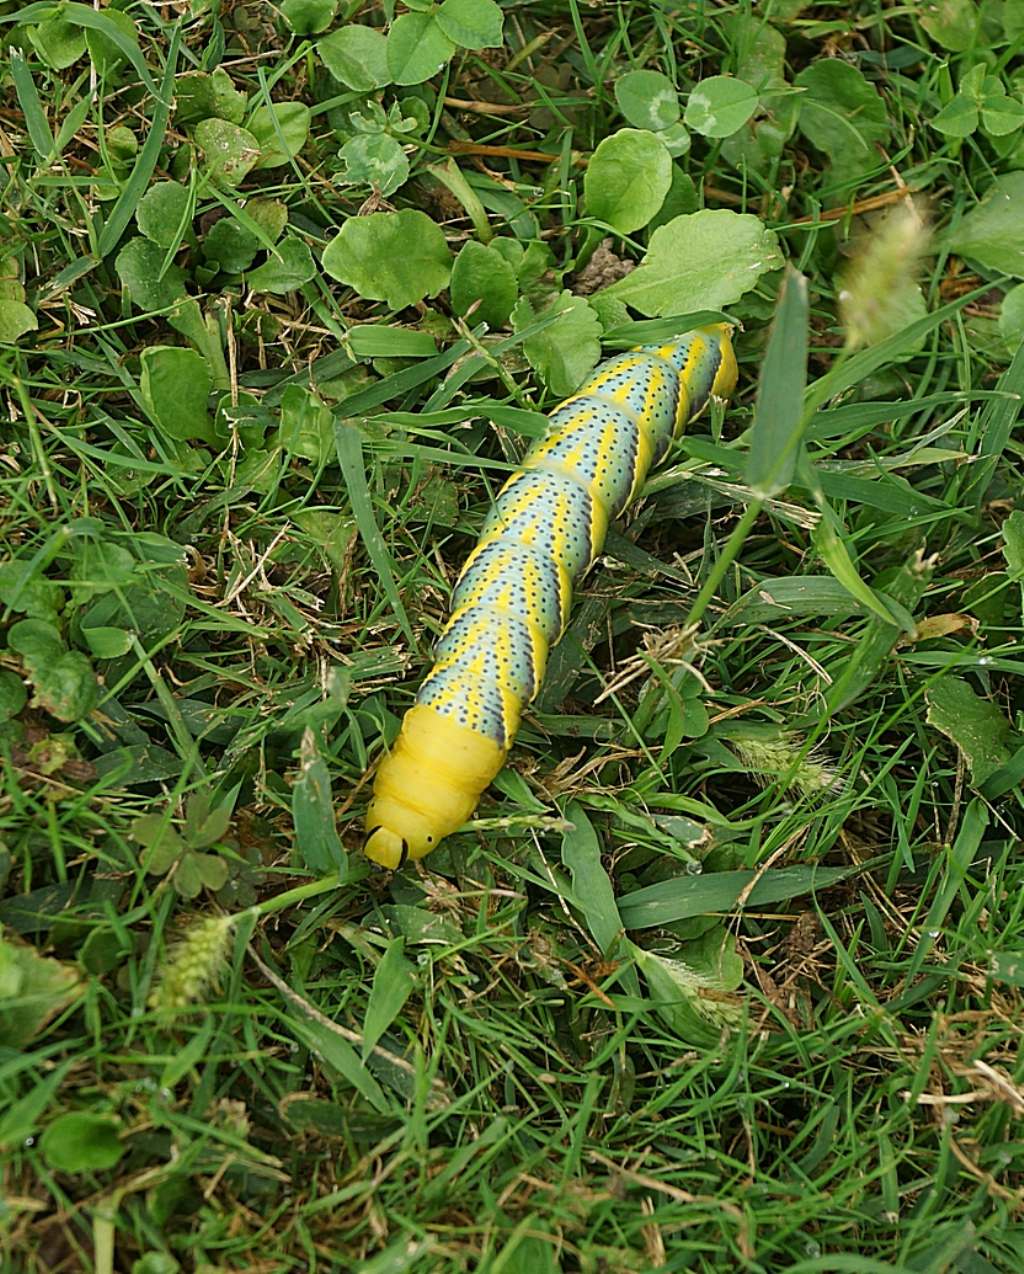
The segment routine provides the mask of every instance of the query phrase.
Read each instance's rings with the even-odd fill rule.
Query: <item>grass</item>
[[[11,1271],[489,1271],[907,1271],[985,1274],[1024,1266],[1024,1064],[1021,1059],[1024,862],[1018,853],[1022,644],[1019,405],[1024,369],[1003,301],[1014,279],[950,245],[993,180],[1024,163],[1012,136],[951,138],[929,125],[971,66],[982,62],[1018,94],[1020,39],[991,6],[967,47],[907,6],[764,5],[769,34],[731,7],[507,5],[501,47],[458,51],[428,84],[367,94],[328,76],[297,6],[125,7],[138,42],[85,12],[92,47],[59,66],[81,28],[0,5],[14,56],[0,85],[5,265],[0,304],[27,304],[37,323],[1,347],[0,537],[15,565],[0,568],[0,739],[1,1245]],[[514,322],[493,335],[452,312],[446,290],[396,313],[313,267],[338,228],[361,209],[419,208],[441,225],[452,248],[498,236],[541,245],[533,301],[572,282],[602,236],[586,219],[581,176],[598,142],[624,125],[615,85],[631,69],[659,69],[686,95],[700,78],[758,75],[773,118],[784,119],[807,68],[855,66],[881,105],[837,105],[819,85],[759,159],[732,137],[700,135],[678,159],[680,214],[704,206],[759,216],[808,282],[810,416],[796,469],[778,489],[748,486],[751,429],[782,429],[778,374],[759,424],[754,409],[781,273],[769,273],[732,305],[742,379],[733,404],[694,426],[588,580],[507,768],[466,831],[395,877],[372,871],[359,854],[368,775],[424,675],[453,581],[502,478],[555,400]],[[851,243],[912,188],[930,201],[935,231],[920,271],[922,305],[857,352],[845,348],[838,290]],[[300,101],[311,108],[308,136],[286,161],[218,187],[193,139],[181,75],[223,65],[251,106]],[[278,201],[313,264],[308,278],[277,291],[255,291],[210,248],[215,225],[274,242],[253,197]],[[409,179],[385,198],[336,158],[371,98],[404,102]],[[202,351],[225,430],[218,437],[174,436],[190,376],[178,375],[163,419],[144,392],[144,351],[165,346]],[[117,264],[145,192],[174,178],[187,195],[152,273],[128,281]],[[647,953],[683,960],[707,982],[667,991]],[[860,304],[912,290],[898,263],[881,281],[862,273]],[[611,234],[612,261],[643,256],[647,230]],[[381,28],[384,8],[354,3],[333,19]],[[198,329],[180,316],[173,269],[200,304]],[[291,149],[281,117],[259,141]],[[870,155],[851,169],[848,151],[864,132]]]

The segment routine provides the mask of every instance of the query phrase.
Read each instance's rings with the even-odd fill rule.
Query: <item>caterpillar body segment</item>
[[[502,768],[516,733],[524,705],[535,697],[543,678],[549,650],[560,638],[568,621],[574,586],[601,552],[610,522],[624,511],[686,423],[700,413],[712,395],[726,398],[734,388],[737,370],[727,325],[692,331],[670,343],[637,347],[600,365],[580,391],[553,411],[548,429],[498,495],[479,542],[463,568],[453,595],[452,615],[435,648],[435,662],[403,724],[393,749],[380,765],[366,819],[366,854],[389,869],[425,855],[470,818],[483,791]]]

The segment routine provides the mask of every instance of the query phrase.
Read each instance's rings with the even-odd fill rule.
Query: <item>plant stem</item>
[[[742,517],[733,530],[724,548],[700,590],[692,606],[685,622],[686,627],[699,623],[709,603],[715,594],[726,572],[740,550],[763,506],[762,500],[754,500],[747,507]]]

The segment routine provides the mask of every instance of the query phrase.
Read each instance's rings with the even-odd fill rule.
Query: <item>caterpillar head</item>
[[[363,850],[371,860],[391,870],[399,870],[408,859],[420,859],[435,847],[440,838],[430,819],[421,811],[392,796],[377,796],[371,803],[366,816],[367,836]]]
[[[363,849],[370,859],[393,871],[410,859],[418,859],[433,851],[443,838],[458,830],[471,816],[481,794],[502,766],[506,750],[491,739],[420,703],[407,713],[392,752],[380,764],[365,821],[367,836]]]

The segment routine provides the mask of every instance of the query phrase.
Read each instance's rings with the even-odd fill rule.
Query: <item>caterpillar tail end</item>
[[[371,860],[390,870],[398,870],[408,859],[417,860],[431,852],[447,836],[460,828],[471,816],[482,793],[503,766],[507,750],[494,741],[425,705],[417,705],[406,714],[400,735],[390,755],[379,765],[372,798],[366,814],[364,851]]]

